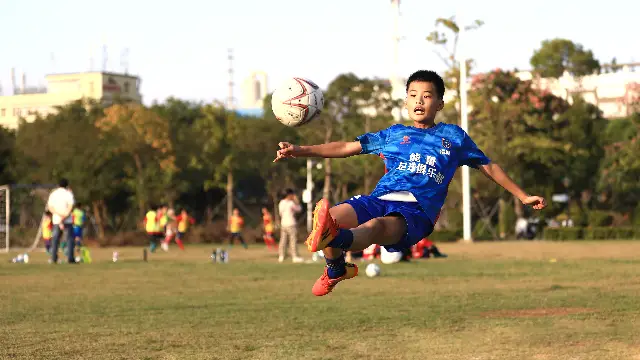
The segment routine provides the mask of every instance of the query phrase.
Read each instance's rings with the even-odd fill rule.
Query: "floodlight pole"
[[[306,182],[306,187],[307,199],[302,200],[308,200],[307,205],[307,230],[309,233],[312,229],[312,217],[313,219],[312,210],[313,199],[312,192],[313,188],[312,165],[313,165],[312,160],[308,157],[306,164],[307,177]]]
[[[462,184],[463,206],[463,240],[466,242],[472,242],[471,219],[470,177],[469,168],[468,166],[462,166]],[[464,131],[468,133],[468,115],[467,92],[467,72],[466,65],[467,59],[465,50],[463,47],[462,51],[458,50],[458,58],[460,66],[459,93],[460,91],[460,106],[461,126]],[[462,16],[459,13],[458,19],[459,29],[459,40],[463,40],[465,29]]]

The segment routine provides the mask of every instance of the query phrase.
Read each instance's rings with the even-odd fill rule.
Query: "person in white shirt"
[[[287,241],[289,242],[290,254],[294,263],[299,263],[305,261],[300,257],[298,256],[297,247],[297,222],[295,216],[298,213],[302,211],[298,198],[292,189],[286,189],[285,196],[279,203],[279,208],[281,232],[279,247],[279,262],[283,262],[286,254],[286,247]]]
[[[52,221],[53,227],[51,245],[51,263],[56,264],[58,257],[58,250],[63,230],[67,232],[67,254],[69,263],[75,263],[74,252],[74,239],[73,234],[71,212],[74,206],[75,200],[68,183],[67,179],[61,179],[59,183],[59,187],[52,191],[47,202],[47,208],[52,214]]]

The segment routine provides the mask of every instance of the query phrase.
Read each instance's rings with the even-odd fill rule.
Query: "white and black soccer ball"
[[[320,114],[324,105],[324,99],[323,94],[318,85],[310,80],[302,78],[295,77],[287,80],[278,87],[277,87],[272,96],[272,109],[275,116],[282,124],[292,127],[300,126],[308,123]]]
[[[368,277],[374,277],[379,276],[381,271],[380,266],[374,263],[371,263],[366,267],[365,272]]]

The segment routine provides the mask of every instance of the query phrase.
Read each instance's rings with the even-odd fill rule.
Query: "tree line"
[[[81,100],[59,107],[56,113],[37,117],[31,122],[21,121],[18,131],[0,127],[0,184],[51,184],[61,177],[69,179],[77,199],[88,206],[101,237],[111,232],[136,228],[149,206],[160,203],[187,208],[202,223],[211,223],[217,218],[224,218],[224,212],[215,211],[226,197],[229,210],[235,198],[250,204],[274,206],[284,188],[304,189],[306,179],[305,158],[273,163],[278,141],[306,144],[353,139],[360,134],[385,128],[394,123],[392,110],[402,104],[391,99],[389,82],[382,79],[361,78],[350,73],[337,76],[325,90],[325,111],[312,123],[300,128],[290,128],[280,124],[270,111],[270,96],[264,99],[264,117],[244,117],[216,102],[202,103],[171,98],[149,106],[124,102],[106,106],[94,101]],[[512,71],[498,70],[473,76],[469,95],[471,110],[469,117],[470,135],[491,159],[504,166],[510,176],[528,190],[551,198],[553,194],[568,193],[570,203],[553,203],[539,215],[545,218],[569,216],[582,225],[589,225],[590,214],[610,214],[614,224],[627,224],[640,219],[640,162],[639,158],[640,116],[638,109],[628,118],[606,120],[599,109],[577,97],[570,102],[535,88],[533,82],[520,80]],[[383,161],[369,155],[344,159],[322,159],[322,169],[314,168],[315,198],[326,197],[335,203],[355,194],[370,192],[384,172]],[[518,202],[478,173],[472,171],[472,189],[476,232],[490,231],[489,237],[504,237],[512,233],[516,217],[528,215]],[[455,176],[437,228],[457,231],[462,228],[460,178]],[[436,121],[459,123],[459,105],[457,100],[448,103]],[[458,70],[453,62],[445,75],[449,89],[455,90]],[[446,44],[441,35],[436,41]],[[575,51],[566,55],[576,57]]]

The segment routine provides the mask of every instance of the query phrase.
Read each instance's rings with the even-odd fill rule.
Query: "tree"
[[[149,204],[153,201],[167,201],[166,191],[169,186],[175,168],[175,156],[173,152],[167,121],[153,111],[141,105],[135,104],[118,104],[105,109],[105,116],[97,121],[96,126],[101,132],[101,139],[112,145],[109,150],[113,156],[120,156],[123,160],[123,169],[127,176],[124,182],[134,195],[141,220]]]
[[[8,129],[0,126],[0,184],[6,184],[14,181],[14,151],[16,134],[14,130]]]
[[[48,184],[54,183],[63,176],[69,180],[77,200],[86,204],[91,205],[98,229],[98,235],[102,237],[108,224],[108,210],[105,200],[122,190],[121,181],[123,177],[121,158],[112,155],[108,148],[108,143],[100,140],[100,133],[94,124],[103,117],[102,105],[94,101],[76,101],[57,108],[57,112],[44,118],[40,117],[29,123],[22,121],[16,139],[16,169],[19,181],[23,183]]]
[[[599,61],[595,59],[591,50],[585,50],[581,44],[578,44],[566,39],[557,38],[550,40],[544,40],[541,45],[540,49],[536,50],[530,60],[533,70],[541,76],[558,78],[562,76],[565,71],[574,76],[582,76],[592,74],[600,70],[600,65]]]
[[[640,184],[637,179],[640,179],[640,157],[637,156],[640,151],[640,112],[636,112],[630,118],[635,130],[635,134],[628,139],[616,142],[605,147],[606,154],[600,174],[599,183],[599,188],[610,199],[613,206],[624,211],[630,211],[637,207],[640,202]]]

